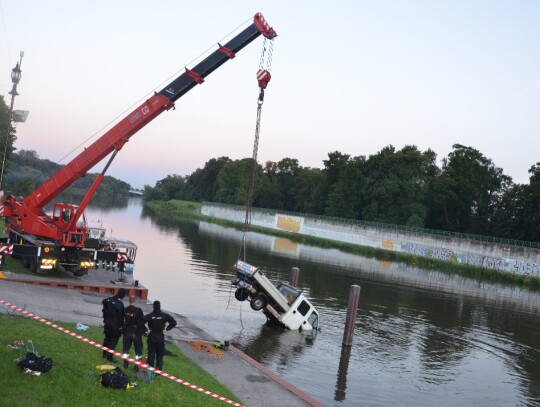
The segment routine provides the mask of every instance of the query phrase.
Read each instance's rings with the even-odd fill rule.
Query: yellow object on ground
[[[5,279],[6,277],[4,273],[2,272],[0,272],[0,279]]]
[[[113,370],[117,367],[115,366],[110,365],[104,364],[106,365],[98,365],[97,364],[96,369],[101,370]]]

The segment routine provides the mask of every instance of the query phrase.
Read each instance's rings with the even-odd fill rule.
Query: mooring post
[[[290,271],[289,282],[289,284],[293,286],[294,287],[298,287],[299,273],[299,268],[297,267],[292,267]]]
[[[348,306],[343,339],[342,346],[352,346],[355,324],[358,306],[361,287],[358,285],[351,285],[350,288]]]

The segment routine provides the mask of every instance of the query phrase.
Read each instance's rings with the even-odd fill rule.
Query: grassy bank
[[[135,381],[135,373],[132,368],[122,370],[138,384],[133,390],[114,390],[103,388],[99,382],[100,371],[95,367],[104,363],[99,349],[85,343],[35,320],[14,315],[0,314],[0,365],[2,369],[0,376],[0,405],[13,407],[40,406],[91,406],[100,407],[114,405],[133,406],[137,405],[160,406],[176,405],[183,406],[218,406],[224,403],[185,386],[162,377],[157,377],[153,383]],[[177,356],[166,356],[164,360],[164,371],[232,400],[239,401],[231,392],[180,352],[175,346],[168,344],[167,349]],[[20,339],[28,343],[28,339],[32,339],[37,351],[44,356],[53,359],[53,367],[50,371],[39,376],[24,375],[14,361],[25,353],[22,349],[11,350],[6,346]],[[102,328],[92,327],[80,334],[101,343],[103,339]],[[59,325],[76,332],[74,323],[59,323]]]
[[[521,286],[536,291],[540,291],[540,278],[536,277],[511,273],[499,270],[488,269],[467,264],[460,264],[414,255],[352,244],[266,228],[252,225],[251,230],[257,232],[287,238],[299,243],[303,243],[324,248],[335,248],[347,252],[386,261],[398,262],[427,269],[461,275],[482,281]],[[206,221],[240,230],[242,229],[242,223],[201,215],[201,203],[174,200],[165,202],[161,201],[146,202],[146,208],[157,216],[170,222],[176,218],[180,220],[186,218]]]

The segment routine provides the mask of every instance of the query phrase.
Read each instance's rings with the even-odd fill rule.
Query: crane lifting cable
[[[245,221],[242,229],[243,233],[242,244],[238,258],[246,261],[246,234],[250,231],[251,225],[251,211],[254,197],[256,173],[258,165],[257,160],[259,141],[262,106],[264,101],[265,90],[271,78],[270,74],[273,52],[273,38],[265,38],[263,44],[257,77],[259,88],[260,89],[257,104],[257,112],[251,170],[248,178],[246,198]]]

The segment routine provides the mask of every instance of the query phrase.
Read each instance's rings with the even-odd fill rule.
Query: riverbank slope
[[[233,348],[229,351],[223,353],[223,358],[212,357],[210,353],[197,350],[188,342],[201,341],[215,344],[215,340],[182,315],[171,313],[178,322],[178,326],[168,333],[167,340],[174,343],[186,355],[234,393],[245,404],[251,406],[269,407],[277,405],[298,406],[320,405],[319,403],[284,381],[280,382],[279,377],[273,377],[273,373],[261,366],[255,366],[249,363],[249,358],[241,357],[241,353]],[[0,298],[25,309],[45,319],[96,326],[101,325],[101,302],[105,295],[97,293],[91,293],[78,290],[61,288],[0,280]],[[151,303],[139,302],[144,313],[151,312]],[[10,308],[1,306],[0,313],[14,313]],[[66,335],[65,340],[76,340]]]

